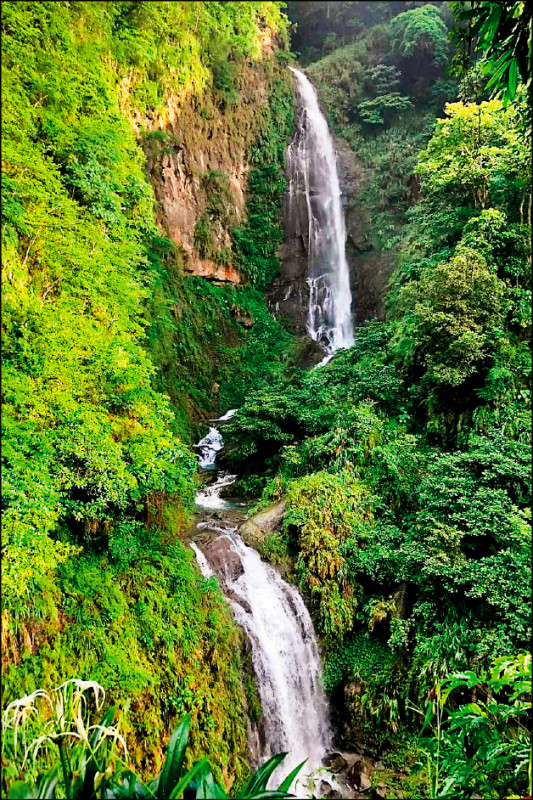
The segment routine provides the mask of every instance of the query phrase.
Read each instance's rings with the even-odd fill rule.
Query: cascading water
[[[236,476],[223,471],[217,471],[217,478],[213,483],[209,484],[197,494],[196,503],[198,508],[213,510],[229,509],[232,505],[221,498],[220,493],[223,488],[235,482]],[[200,468],[204,470],[216,470],[215,462],[217,454],[224,446],[222,436],[217,427],[210,427],[207,435],[200,440],[196,446],[199,451],[198,459]],[[236,409],[232,409],[220,418],[211,420],[211,422],[226,422],[234,416]]]
[[[206,578],[216,575],[231,606],[237,623],[243,627],[251,643],[253,664],[263,711],[263,733],[260,749],[260,762],[278,752],[287,752],[288,756],[272,777],[269,785],[273,787],[297,765],[306,760],[300,776],[292,789],[300,797],[310,796],[307,775],[321,769],[323,760],[332,747],[332,736],[325,694],[320,684],[321,663],[311,618],[300,595],[294,587],[284,581],[276,570],[262,560],[254,549],[244,544],[233,526],[225,526],[219,515],[217,520],[200,521],[197,525],[198,530],[222,533],[207,546],[202,545],[204,552],[192,541],[200,569]],[[222,487],[236,478],[221,472],[215,482],[199,493],[197,501],[198,508],[223,510],[231,505],[217,496]],[[215,461],[203,453],[200,461],[216,468]],[[215,437],[209,432],[209,446],[223,441]],[[225,553],[226,561],[221,564],[220,552]],[[207,447],[203,439],[198,446]]]
[[[288,754],[278,775],[285,775],[303,761],[307,760],[302,772],[303,777],[322,767],[323,759],[332,748],[332,738],[325,695],[320,683],[321,663],[311,620],[299,592],[283,580],[271,566],[262,561],[254,549],[245,545],[237,534],[228,534],[222,536],[229,541],[231,549],[238,555],[243,572],[234,579],[229,571],[224,577],[223,586],[237,622],[245,630],[252,645],[252,660],[257,679],[264,719],[265,744],[263,748],[262,760],[282,751]],[[199,565],[206,578],[214,575],[207,558],[194,546]],[[299,785],[305,787],[305,777]],[[271,785],[277,784],[275,775]]]
[[[296,87],[299,107],[296,135],[287,150],[287,169],[289,177],[289,214],[294,207],[297,196],[302,194],[306,197],[308,224],[308,271],[309,299],[307,330],[312,339],[323,342],[329,356],[338,349],[350,347],[354,344],[349,273],[345,252],[345,227],[340,198],[341,194],[333,144],[326,121],[319,107],[315,90],[310,82],[302,72],[291,67],[296,79]]]
[[[216,427],[210,427],[206,436],[200,440],[196,446],[196,448],[200,450],[199,459],[199,465],[203,470],[214,466],[217,452],[223,448],[223,441],[220,433]]]

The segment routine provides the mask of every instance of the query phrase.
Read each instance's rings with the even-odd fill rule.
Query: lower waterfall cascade
[[[299,797],[310,796],[309,777],[312,772],[316,779],[324,771],[322,765],[325,757],[333,749],[333,735],[329,720],[329,709],[325,694],[320,682],[321,662],[312,622],[308,611],[297,589],[285,581],[273,567],[262,560],[257,552],[242,541],[234,526],[226,525],[219,518],[197,522],[197,530],[217,532],[217,541],[223,542],[239,565],[239,570],[225,566],[215,569],[196,541],[191,542],[200,569],[205,578],[217,576],[237,623],[243,628],[251,643],[252,658],[263,714],[263,729],[259,747],[261,763],[276,753],[285,751],[288,755],[271,778],[269,785],[272,789],[293,769],[302,762],[306,761],[292,789]],[[197,508],[201,511],[225,510],[235,506],[219,496],[222,489],[235,481],[236,476],[221,471],[212,483],[197,494]],[[215,457],[223,446],[222,435],[214,436],[211,428],[209,434],[196,447],[205,449],[199,460],[201,470],[206,462],[209,469],[216,468]],[[214,459],[204,452],[206,447],[213,447]]]

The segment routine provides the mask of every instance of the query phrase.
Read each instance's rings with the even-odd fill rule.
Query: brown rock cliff
[[[263,61],[240,66],[235,83],[238,99],[233,105],[222,99],[213,91],[206,92],[202,97],[184,99],[175,112],[164,119],[144,119],[145,132],[140,134],[147,159],[146,169],[156,197],[156,219],[159,227],[184,253],[184,269],[189,273],[218,282],[241,283],[241,276],[234,264],[229,228],[243,221],[245,214],[245,192],[249,168],[247,153],[261,131],[271,81],[280,70],[270,41],[265,41]]]

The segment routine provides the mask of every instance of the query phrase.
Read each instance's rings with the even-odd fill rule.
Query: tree
[[[485,88],[492,88],[495,96],[501,96],[504,102],[514,99],[519,81],[529,88],[531,81],[532,55],[532,22],[531,5],[521,0],[516,1],[490,2],[475,0],[471,3],[462,2],[452,2],[451,6],[457,22],[468,22],[467,26],[455,26],[454,36],[462,48],[456,61],[460,75],[467,71],[470,53],[474,42],[474,52],[481,57],[484,73],[491,76]]]
[[[424,369],[427,378],[432,383],[458,386],[480,366],[489,353],[490,330],[498,321],[503,285],[489,270],[485,261],[474,251],[468,248],[464,248],[448,262],[424,272],[413,293],[413,302],[408,335],[415,350],[417,361]],[[410,295],[414,287],[409,285],[405,293]]]
[[[446,191],[450,199],[464,203],[469,199],[477,210],[495,204],[496,198],[504,184],[512,185],[515,196],[519,197],[531,190],[528,147],[518,132],[519,113],[517,109],[510,106],[504,109],[499,99],[479,104],[448,103],[445,107],[447,118],[438,120],[437,128],[426,150],[421,153],[416,172],[422,177],[424,193],[435,198]]]
[[[413,9],[398,15],[391,20],[388,27],[393,51],[406,58],[425,56],[430,55],[435,63],[446,63],[448,56],[448,34],[446,26],[437,7],[427,4]]]

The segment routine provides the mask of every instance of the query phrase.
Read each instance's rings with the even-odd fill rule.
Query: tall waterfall
[[[307,329],[311,338],[324,343],[329,354],[340,348],[347,348],[354,344],[353,328],[351,314],[351,296],[348,266],[345,253],[345,228],[340,199],[341,195],[333,144],[326,121],[319,107],[315,90],[310,82],[302,72],[291,67],[296,79],[296,87],[299,104],[297,132],[287,151],[287,165],[289,177],[289,205],[293,202],[298,194],[304,194],[307,202],[308,229],[308,269],[309,303],[307,321]]]

